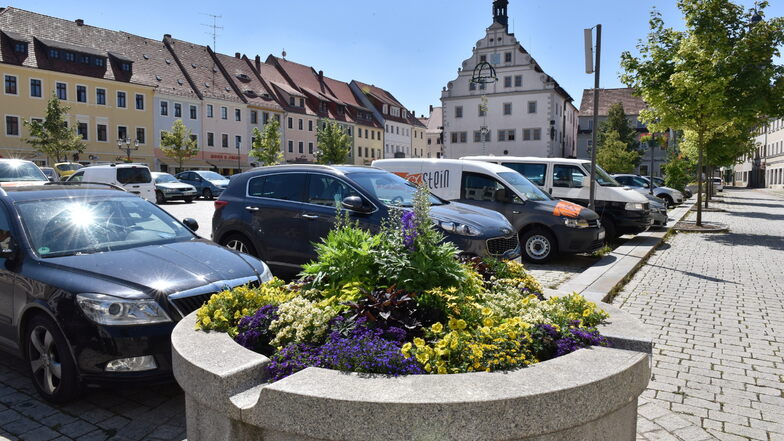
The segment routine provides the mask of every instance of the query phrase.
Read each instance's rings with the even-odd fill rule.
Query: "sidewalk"
[[[749,440],[784,441],[784,199],[768,192],[748,190],[725,190],[723,196],[724,203],[714,204],[728,212],[704,213],[704,220],[729,224],[730,232],[726,234],[677,234],[659,249],[620,292],[613,303],[636,316],[650,329],[654,339],[653,378],[641,401],[638,439],[695,440],[707,439],[705,433],[719,440]],[[692,433],[678,432],[684,421],[692,424]],[[666,410],[681,420],[661,419]]]

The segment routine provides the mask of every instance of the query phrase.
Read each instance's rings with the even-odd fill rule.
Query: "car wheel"
[[[64,403],[77,399],[82,390],[75,364],[71,356],[67,342],[54,321],[49,317],[42,315],[35,315],[26,326],[25,355],[34,385],[39,394],[48,401],[59,403]]]
[[[544,263],[553,259],[558,253],[558,247],[555,239],[551,232],[541,228],[535,228],[523,232],[520,237],[520,244],[523,252],[523,256],[526,261],[534,263]]]
[[[208,188],[205,188],[203,191],[202,195],[204,199],[208,200],[212,200],[213,199],[213,195],[212,191]]]
[[[674,200],[669,195],[665,194],[664,194],[659,198],[662,199],[665,204],[665,205],[667,208],[674,207],[675,205]]]
[[[194,198],[192,197],[188,197],[184,198],[185,203],[188,203],[189,204],[193,202]]]
[[[228,236],[221,241],[221,245],[233,250],[254,256],[255,257],[259,257],[251,241],[244,236],[240,234],[233,234]]]
[[[156,190],[155,194],[156,198],[156,203],[159,205],[163,204],[167,201],[166,200],[162,192]]]

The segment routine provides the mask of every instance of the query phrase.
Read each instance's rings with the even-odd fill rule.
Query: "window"
[[[298,129],[303,131],[304,127],[303,119],[300,118],[298,121]]]
[[[97,88],[96,91],[96,104],[101,105],[106,105],[106,90],[102,88]]]
[[[524,141],[528,141],[531,140],[531,129],[523,129],[523,139]]]
[[[308,122],[308,131],[313,131],[313,122],[314,121],[310,120]]]
[[[512,113],[512,103],[504,103],[503,106],[503,114],[506,115],[511,115]]]
[[[293,118],[289,117],[288,118],[288,127],[289,129],[293,129]]]
[[[17,77],[12,75],[5,75],[5,94],[16,95],[18,94],[17,87]]]
[[[532,136],[533,140],[541,140],[541,129],[539,128],[534,128],[536,129],[532,129]]]
[[[298,144],[298,151],[300,154],[304,153],[304,143],[303,141],[299,141]]]
[[[268,123],[269,119],[269,113],[267,112],[263,112],[262,115],[262,122],[265,126]]]
[[[194,134],[191,134],[190,137],[190,139],[196,143],[197,146],[198,144],[198,136]]]
[[[87,101],[87,90],[86,86],[77,85],[76,89],[77,97],[77,102],[86,103]]]
[[[308,152],[309,154],[313,154],[314,152],[314,144],[311,142],[309,142],[308,145]]]
[[[182,105],[179,103],[175,103],[174,106],[174,117],[177,118],[181,118],[182,114]]]
[[[545,164],[536,164],[514,163],[503,163],[501,164],[516,171],[533,183],[539,186],[545,186],[545,176],[547,165]]]
[[[126,103],[126,93],[124,92],[118,91],[117,94],[117,107],[122,108],[126,108],[127,104]]]
[[[144,128],[138,127],[140,128],[136,128],[136,140],[137,140],[139,144],[145,144],[146,142],[146,129]]]
[[[144,110],[144,95],[142,94],[136,94],[135,97],[135,105],[137,110]]]
[[[480,55],[480,62],[486,62],[487,60],[487,56],[485,55]]]
[[[640,174],[643,175],[649,175],[648,165],[646,164],[640,166]]]
[[[352,196],[361,197],[359,193],[346,183],[334,177],[322,175],[313,174],[310,176],[306,202],[307,203],[332,207],[337,207],[344,198]]]
[[[250,120],[251,124],[257,124],[258,122],[258,115],[257,111],[253,110],[251,110],[250,115]]]
[[[59,59],[59,57],[60,55],[58,50],[56,49],[50,49],[49,52],[49,58],[55,59]]]
[[[456,106],[455,109],[455,118],[462,118],[463,116],[463,107],[461,106]]]
[[[190,119],[194,120],[197,119],[197,107],[194,105],[190,105],[189,108],[189,113]]]
[[[510,52],[506,52],[504,55],[504,62],[508,63],[512,62],[512,53]]]
[[[452,143],[466,143],[467,141],[467,132],[452,132],[451,135]]]
[[[80,63],[85,64],[90,64],[90,57],[87,55],[81,54],[80,53],[79,58]]]
[[[123,126],[117,126],[117,138],[120,140],[125,140],[128,138],[127,127]]]
[[[33,97],[42,97],[42,84],[41,80],[37,79],[31,79],[30,82],[30,96]]]
[[[295,97],[291,96],[289,98],[289,102],[290,106],[296,106],[296,102]]]
[[[529,114],[533,114],[537,112],[537,102],[535,101],[529,101],[528,104],[528,112]]]
[[[514,129],[509,129],[507,130],[499,130],[498,133],[498,141],[500,142],[509,141],[513,141],[515,140],[515,136],[516,130]]]
[[[64,83],[57,82],[59,83],[56,83],[56,92],[58,99],[63,100],[67,100],[67,85]]]
[[[211,147],[215,146],[214,145],[214,133],[212,132],[207,132],[207,145]]]
[[[357,157],[362,157],[362,147],[358,147]]]
[[[304,107],[304,98],[300,98],[299,101],[299,107]]]
[[[234,112],[235,121],[241,121],[241,110],[236,108],[235,107]]]
[[[291,153],[293,153],[293,141],[289,140],[288,143],[288,151]]]
[[[585,173],[578,167],[571,165],[555,165],[553,172],[553,187],[572,188],[580,188],[583,186],[583,182],[586,177]]]
[[[75,54],[71,52],[65,52],[65,60],[70,62],[74,62],[75,60]]]
[[[97,140],[101,142],[105,142],[108,140],[107,137],[107,125],[105,124],[97,124]]]
[[[77,132],[79,136],[81,136],[82,140],[88,140],[88,124],[85,122],[78,122],[77,125]]]
[[[496,202],[504,203],[508,200],[506,194],[512,195],[513,193],[505,186],[495,179],[487,175],[476,173],[464,172],[462,176],[461,189],[461,199],[477,201]]]
[[[479,131],[474,131],[474,142],[478,143],[481,142],[490,142],[491,140],[490,132],[488,131],[483,138],[481,130]]]
[[[161,101],[160,104],[160,115],[163,116],[168,116],[168,102],[164,101]]]
[[[99,57],[96,57],[94,61],[95,61],[95,66],[99,67],[103,67],[104,65],[104,59]]]
[[[6,116],[6,135],[11,136],[19,136],[19,118],[15,116]]]
[[[222,134],[222,147],[224,148],[228,148],[229,144],[229,138],[228,134]]]
[[[207,117],[209,118],[213,118],[213,105],[209,104],[207,106]]]
[[[504,79],[504,86],[505,88],[509,88],[512,87],[512,77],[510,76],[505,76]]]
[[[476,90],[476,83],[472,82],[470,83],[469,84],[469,90],[473,91]]]
[[[238,135],[235,135],[235,148],[240,149],[241,147],[242,137]]]
[[[288,201],[303,202],[303,191],[306,187],[306,174],[300,173],[286,173],[284,174],[276,174],[252,178],[248,184],[248,195],[254,197],[261,197]]]
[[[14,50],[16,53],[25,54],[27,53],[27,44],[22,42],[16,42],[14,46]]]
[[[227,107],[222,106],[221,109],[221,119],[226,120],[228,119],[227,114],[228,116],[228,111]]]
[[[125,72],[129,72],[131,71],[131,67],[130,63],[121,63],[121,70]]]

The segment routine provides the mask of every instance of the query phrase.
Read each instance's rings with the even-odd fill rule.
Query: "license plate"
[[[605,238],[605,231],[602,231],[598,233],[598,238],[596,239],[601,240]]]

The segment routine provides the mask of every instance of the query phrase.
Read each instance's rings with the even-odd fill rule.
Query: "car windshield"
[[[517,172],[501,172],[497,174],[514,188],[518,193],[522,195],[528,200],[539,201],[550,200],[550,197],[527,179]]]
[[[359,172],[346,174],[347,176],[369,193],[374,196],[386,206],[390,206],[409,207],[413,206],[413,200],[417,189],[414,185],[405,179],[392,173],[377,171],[379,172]],[[432,205],[441,205],[445,202],[431,194],[430,201]]]
[[[54,176],[54,170],[50,168],[44,168],[46,169],[41,169],[44,174],[48,177],[50,177]]]
[[[228,179],[223,176],[217,173],[210,171],[202,171],[198,173],[202,178],[211,181],[222,181]]]
[[[40,169],[40,168],[31,162],[11,160],[0,162],[0,182],[21,181],[48,181],[48,179]]]
[[[653,178],[655,184],[658,186],[664,186],[665,184],[665,183],[664,179],[656,177]]]
[[[596,169],[596,180],[599,185],[606,187],[620,187],[621,185],[597,164]],[[587,162],[582,164],[585,169],[590,173],[591,167],[590,163]]]
[[[110,197],[49,199],[17,202],[16,204],[29,241],[34,251],[41,257],[48,258],[68,255],[85,254],[137,247],[154,244],[162,244],[193,239],[195,235],[158,207],[140,198],[123,196]]]
[[[161,174],[156,177],[155,180],[156,183],[178,183],[179,181],[173,176],[169,174]]]
[[[80,169],[84,167],[80,164],[74,163],[63,163],[61,164],[56,164],[55,167],[60,171],[75,171]]]

